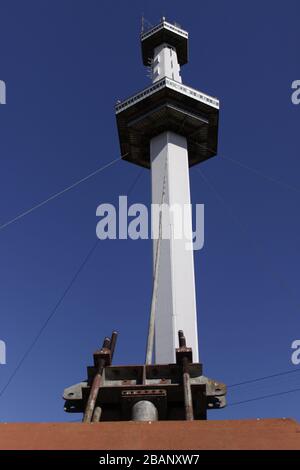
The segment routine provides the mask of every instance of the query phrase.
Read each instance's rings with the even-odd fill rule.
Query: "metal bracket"
[[[104,365],[101,370],[100,380],[94,396],[93,408],[101,407],[101,421],[119,421],[131,419],[131,407],[139,401],[144,400],[152,402],[158,410],[158,420],[206,419],[207,409],[217,409],[226,406],[226,385],[203,375],[202,364],[192,362],[192,349],[185,346],[185,338],[181,331],[179,339],[180,346],[176,351],[176,364],[159,364],[130,366],[111,366],[112,355],[108,348],[103,347],[94,354],[94,366],[88,367],[88,380],[79,383],[65,389],[63,396],[65,403],[65,412],[84,413],[88,405],[95,377],[99,375],[99,365]],[[89,415],[93,420],[93,414],[91,409]]]

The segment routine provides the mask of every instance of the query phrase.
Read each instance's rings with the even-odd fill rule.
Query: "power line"
[[[87,254],[73,276],[52,310],[41,327],[31,343],[24,353],[17,365],[9,377],[7,381],[0,391],[0,398],[2,396],[16,375],[31,352],[41,336],[47,327],[49,323],[54,316],[58,309],[69,292],[73,286],[79,275],[82,271],[95,251],[100,241],[98,238],[93,245],[89,250]],[[142,168],[129,188],[127,195],[129,195],[132,191],[136,185],[142,173]]]
[[[248,170],[253,173],[254,173],[259,176],[260,176],[269,181],[291,190],[299,193],[300,192],[300,188],[298,188],[271,176],[267,175],[260,171],[254,168],[240,162],[227,156],[222,155],[221,159],[222,158],[231,162],[243,168]]]
[[[65,193],[76,187],[87,180],[103,171],[118,161],[119,161],[126,155],[123,155],[102,166],[74,183],[71,185],[56,193],[39,203],[35,205],[29,209],[21,213],[17,216],[1,225],[0,226],[0,230],[1,230],[27,215],[41,207]]]
[[[269,379],[286,375],[298,372],[300,372],[300,368],[281,372],[265,376],[256,378],[249,380],[233,384],[227,386],[227,388],[231,388],[253,383]]]
[[[300,192],[300,188],[294,186],[284,182],[278,179],[268,175],[254,168],[249,166],[229,157],[222,154],[220,157],[221,159],[230,161],[243,168],[248,170],[257,175],[262,177],[269,181],[296,192]],[[199,143],[195,141],[193,141],[194,144],[204,149],[212,152],[216,155],[216,150]]]
[[[249,235],[247,228],[242,222],[235,214],[226,202],[223,196],[219,192],[216,188],[200,169],[196,168],[194,169],[200,174],[202,178],[210,188],[215,194],[218,199],[222,204],[235,222],[239,226],[243,233]],[[272,270],[273,279],[278,283],[285,289],[289,296],[294,296],[294,292],[289,285],[281,276],[277,271],[277,280],[274,275]],[[256,245],[252,238],[247,240],[250,246],[251,246],[254,253],[257,257],[260,264],[261,260],[259,253],[256,250]],[[297,307],[298,309],[298,304]]]
[[[300,391],[300,388],[296,388],[294,389],[288,390],[271,394],[261,396],[250,399],[234,402],[228,404],[227,406],[233,406],[243,404],[260,400],[264,399],[271,398],[275,397],[292,393]]]
[[[214,193],[217,198],[225,208],[230,215],[240,227],[244,232],[245,228],[240,220],[231,209],[226,202],[224,198],[215,187],[211,182],[199,168],[195,168],[195,169],[200,175],[205,182]]]
[[[66,288],[60,297],[52,310],[41,327],[33,340],[23,355],[4,386],[2,388],[0,392],[0,397],[2,396],[14,378],[17,373],[32,350],[44,331],[62,303],[68,293],[71,289],[79,275],[90,258],[94,252],[98,244],[99,239],[97,239],[96,243],[94,243],[91,249],[90,249],[74,275],[71,279]]]
[[[227,204],[225,200],[216,189],[213,184],[209,181],[202,171],[197,168],[196,169],[198,172],[202,177],[202,178],[213,191],[219,200],[226,209],[243,230],[244,232],[244,226],[231,210]],[[286,375],[300,371],[300,368],[294,370],[286,371],[277,373],[262,377],[252,379],[227,386],[231,388],[243,385],[257,382],[277,377]],[[288,391],[278,392],[273,394],[265,395],[249,399],[231,403],[228,404],[228,406],[233,406],[264,399],[270,398],[295,392],[300,391],[300,387],[295,389],[287,390]],[[286,284],[286,283],[281,280],[281,283]]]
[[[130,186],[128,191],[127,192],[127,197],[128,197],[136,186],[141,176],[144,171],[144,168],[141,168],[138,173],[131,186]]]
[[[152,294],[151,307],[149,321],[147,339],[146,351],[145,364],[148,365],[152,363],[153,352],[154,342],[155,322],[156,310],[157,298],[159,275],[159,271],[161,251],[162,227],[162,211],[160,211],[159,216],[159,234],[157,242],[156,249],[154,264],[154,273],[152,290]],[[166,172],[167,160],[166,158],[164,169],[164,176],[162,190],[161,202],[160,207],[162,207],[164,203],[166,187]]]

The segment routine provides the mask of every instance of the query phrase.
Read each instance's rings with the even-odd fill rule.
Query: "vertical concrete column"
[[[186,337],[187,346],[192,347],[194,362],[199,361],[194,269],[194,258],[191,244],[192,236],[192,217],[190,207],[190,188],[187,143],[184,137],[169,131],[161,134],[151,139],[150,146],[152,187],[152,204],[160,205],[162,201],[163,188],[165,188],[164,203],[168,206],[163,209],[162,224],[162,235],[160,261],[158,272],[159,280],[158,284],[155,324],[155,363],[170,363],[175,361],[175,349],[178,345],[178,330],[183,330]],[[155,210],[152,215],[153,246],[154,262],[156,254],[157,242],[156,238],[159,233],[159,213]],[[176,212],[180,207],[184,221],[184,231],[181,238],[178,238],[178,217],[174,216]]]

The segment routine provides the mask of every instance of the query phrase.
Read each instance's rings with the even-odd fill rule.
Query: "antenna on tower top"
[[[141,34],[142,34],[153,27],[152,23],[145,18],[144,13],[142,13],[141,24]]]
[[[141,25],[141,34],[143,34],[144,30],[144,15],[142,12]]]

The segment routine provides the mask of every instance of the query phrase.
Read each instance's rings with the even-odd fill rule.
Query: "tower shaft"
[[[163,44],[155,48],[152,66],[152,74],[153,84],[163,78],[167,77],[179,83],[183,83],[180,74],[180,64],[179,66],[176,50],[175,48],[167,44]]]
[[[198,341],[193,252],[191,243],[192,237],[192,222],[191,218],[189,173],[187,143],[186,138],[173,132],[167,131],[151,139],[150,147],[152,193],[152,203],[154,208],[163,204],[161,221],[162,225],[160,248],[160,260],[157,272],[158,278],[158,284],[155,319],[155,363],[171,363],[175,361],[175,349],[178,345],[178,330],[184,330],[188,344],[192,347],[194,360],[198,363]],[[154,235],[153,248],[154,266],[157,253],[157,235],[159,231],[159,213],[156,209],[152,212],[152,227]],[[162,202],[162,193],[165,195]]]
[[[146,88],[116,105],[116,112],[121,152],[123,159],[152,170],[152,204],[161,204],[163,195],[167,214],[163,216],[156,214],[152,215],[152,224],[154,244],[154,278],[146,357],[147,364],[151,363],[154,337],[155,363],[174,363],[174,351],[177,345],[177,331],[183,330],[194,354],[194,360],[199,361],[194,265],[192,245],[192,229],[189,178],[189,167],[202,162],[217,154],[219,103],[217,99],[182,83],[181,70],[188,60],[188,32],[176,24],[171,24],[163,17],[161,22],[141,34],[141,44],[143,64],[152,68],[152,84]],[[178,206],[184,219],[181,234],[176,233],[176,225],[174,219],[174,206]],[[163,225],[162,236],[157,238],[159,224]]]

